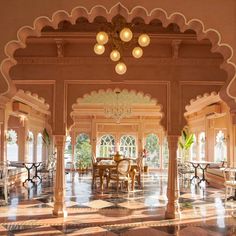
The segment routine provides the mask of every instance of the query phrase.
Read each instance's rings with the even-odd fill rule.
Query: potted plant
[[[179,147],[179,151],[181,152],[181,162],[186,162],[189,158],[189,150],[191,147],[191,146],[194,142],[194,137],[193,133],[190,133],[188,128],[186,127],[182,130],[181,135],[181,136],[178,143]]]

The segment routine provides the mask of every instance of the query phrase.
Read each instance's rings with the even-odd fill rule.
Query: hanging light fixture
[[[110,59],[115,62],[118,62],[115,67],[116,74],[122,75],[126,73],[127,67],[125,63],[124,64],[123,54],[126,48],[133,47],[132,52],[132,56],[137,59],[141,58],[143,54],[143,50],[142,47],[147,47],[150,43],[150,37],[146,33],[142,34],[137,38],[135,38],[132,29],[132,25],[126,23],[123,19],[119,19],[111,24],[112,25],[107,25],[107,30],[103,30],[97,33],[96,38],[97,42],[94,47],[94,52],[98,55],[102,55],[105,51],[105,44],[111,44],[112,50],[110,53]]]
[[[131,105],[127,102],[120,101],[120,91],[115,91],[115,101],[111,101],[111,103],[105,105],[104,110],[104,112],[106,117],[114,119],[116,123],[120,123],[123,118],[131,116],[132,112]]]
[[[105,47],[104,46],[99,44],[95,44],[94,49],[94,50],[97,55],[102,55],[104,53],[105,49]]]

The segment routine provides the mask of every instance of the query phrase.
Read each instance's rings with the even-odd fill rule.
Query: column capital
[[[65,135],[53,135],[55,141],[55,145],[56,147],[63,146],[64,146],[66,137]]]
[[[168,135],[167,138],[169,149],[170,147],[173,148],[177,148],[178,144],[179,136],[177,135]]]

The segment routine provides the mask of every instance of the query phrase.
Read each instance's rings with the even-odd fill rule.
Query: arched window
[[[115,150],[115,140],[113,136],[111,135],[105,135],[101,137],[100,140],[98,148],[97,156],[102,157],[108,157],[113,154],[114,154]]]
[[[199,135],[199,142],[198,140],[199,144],[199,157],[201,161],[204,161],[205,159],[205,143],[206,139],[205,136],[205,132],[201,132]]]
[[[169,156],[168,142],[166,136],[163,141],[163,168],[166,169],[168,168]]]
[[[215,146],[215,151],[214,160],[217,162],[225,160],[227,160],[227,144],[224,132],[221,130],[220,130],[216,133]]]
[[[132,158],[136,157],[136,141],[134,137],[129,135],[125,135],[121,137],[120,142],[120,150],[119,150],[122,155],[126,157],[134,157]]]
[[[11,129],[12,130],[8,130],[6,135],[7,147],[7,160],[10,161],[18,161],[18,148],[17,139],[17,135],[16,131]]]
[[[155,167],[160,168],[160,148],[158,136],[155,134],[150,134],[146,137],[146,141],[145,148],[147,152],[147,156],[145,160],[145,165],[148,165],[150,167]]]
[[[37,160],[38,162],[42,161],[42,154],[43,140],[42,135],[40,132],[37,136]]]
[[[75,157],[75,166],[81,168],[86,168],[91,166],[92,160],[92,148],[90,143],[90,139],[88,135],[86,134],[81,134],[77,136],[76,140]]]
[[[193,138],[194,142],[192,144],[190,148],[190,159],[193,161],[197,160],[197,139],[195,134],[193,134]]]
[[[34,136],[32,132],[30,131],[29,130],[27,137],[28,153],[28,160],[29,162],[33,162],[34,160]]]

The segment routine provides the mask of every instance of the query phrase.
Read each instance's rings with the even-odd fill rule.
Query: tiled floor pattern
[[[174,220],[165,220],[165,209],[167,202],[166,194],[167,174],[158,172],[160,173],[150,173],[143,176],[143,189],[137,189],[133,192],[116,192],[115,188],[100,192],[100,188],[91,189],[91,174],[87,174],[69,173],[66,177],[66,201],[68,216],[65,218],[56,218],[52,216],[53,202],[53,191],[52,184],[45,182],[36,186],[22,187],[18,186],[11,189],[9,206],[0,206],[0,235],[95,235],[147,235],[189,235],[193,236],[198,235],[236,235],[236,218],[231,217],[236,206],[236,202],[231,201],[224,204],[224,190],[216,189],[209,187],[203,188],[193,185],[184,188],[180,188],[180,196],[179,200],[180,210],[179,217]]]

